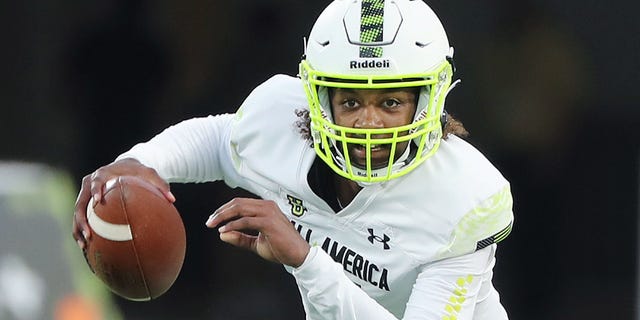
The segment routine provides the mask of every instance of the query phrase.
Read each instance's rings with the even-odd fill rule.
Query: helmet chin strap
[[[392,173],[401,168],[405,166],[409,161],[415,157],[415,151],[411,152],[413,144],[410,143],[405,149],[401,156],[392,164],[391,169]],[[335,144],[335,141],[332,141],[333,146],[332,147],[335,152],[331,152],[333,158],[337,165],[344,170],[348,172],[347,168],[346,161],[344,157]],[[376,169],[371,169],[371,176],[387,176],[388,166],[384,166],[384,167]],[[352,164],[351,168],[354,175],[359,176],[366,177],[367,173],[366,169],[361,168]],[[372,185],[378,184],[381,182],[373,182],[355,181],[361,187],[371,186]]]

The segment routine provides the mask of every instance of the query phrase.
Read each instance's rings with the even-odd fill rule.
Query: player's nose
[[[370,105],[366,105],[359,109],[358,117],[354,124],[354,128],[372,129],[375,128],[383,128],[384,124],[383,119],[381,115],[381,110],[380,110],[374,106]]]

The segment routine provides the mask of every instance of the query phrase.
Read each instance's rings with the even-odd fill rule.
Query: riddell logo
[[[350,67],[351,69],[372,68],[389,68],[390,66],[390,61],[387,59],[383,60],[372,60],[354,61],[350,61]]]

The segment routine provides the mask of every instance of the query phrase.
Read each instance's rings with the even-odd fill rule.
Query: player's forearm
[[[407,304],[403,319],[408,320],[439,320],[447,317],[463,320],[474,319],[476,301],[486,301],[479,319],[485,320],[508,319],[498,299],[486,299],[494,290],[491,284],[492,267],[494,263],[495,244],[472,254],[445,260],[426,266],[416,281],[410,298]],[[336,263],[318,247],[313,247],[303,265],[293,271],[305,303],[305,307],[310,319],[363,319],[384,320],[397,318],[348,279],[340,265]]]
[[[506,320],[503,309],[498,300],[487,299],[494,290],[492,284],[492,271],[495,261],[495,252],[496,246],[495,244],[470,254],[441,260],[422,267],[414,284],[413,289],[405,310],[404,319],[421,320],[457,319],[462,320]],[[479,303],[484,301],[479,313],[475,313]]]
[[[306,295],[303,299],[310,305],[307,311],[308,319],[335,319],[346,320],[355,319],[386,320],[397,319],[396,317],[370,297],[346,277],[340,265],[336,263],[318,247],[313,247],[303,265],[297,268],[293,272],[302,294]]]
[[[154,168],[160,176],[169,182],[202,182],[220,180],[223,176],[220,157],[227,155],[229,127],[233,118],[232,114],[217,115],[204,118],[196,118],[184,121],[168,128],[148,141],[136,145],[128,151],[120,155],[117,159],[130,158],[136,159],[146,166]]]

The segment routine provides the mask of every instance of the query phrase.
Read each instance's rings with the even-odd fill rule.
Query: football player
[[[173,202],[168,183],[224,180],[230,187],[241,187],[257,195],[262,199],[235,198],[215,211],[205,224],[218,230],[222,241],[253,251],[263,258],[280,263],[295,277],[308,319],[508,319],[492,281],[497,243],[508,235],[513,223],[512,198],[508,181],[479,151],[462,139],[464,127],[444,111],[445,98],[453,86],[452,50],[438,16],[421,0],[335,0],[320,14],[310,33],[297,77],[278,74],[255,88],[236,112],[187,120],[169,128],[147,142],[139,144],[84,179],[74,215],[74,236],[82,248],[91,233],[86,221],[86,206],[91,197],[100,202],[105,182],[117,175],[138,175],[152,182]]]

